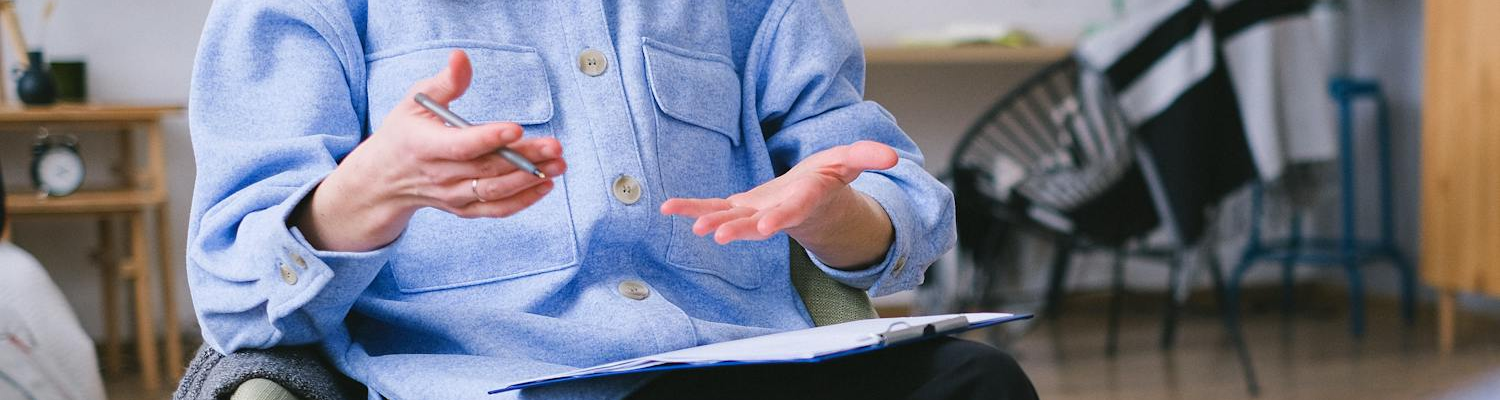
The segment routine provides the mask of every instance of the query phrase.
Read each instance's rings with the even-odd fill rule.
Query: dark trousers
[[[1033,385],[1014,359],[996,348],[975,342],[945,337],[920,343],[895,347],[816,363],[802,364],[749,365],[672,371],[656,378],[630,396],[629,400],[709,399],[962,399],[1007,400],[1038,399]]]

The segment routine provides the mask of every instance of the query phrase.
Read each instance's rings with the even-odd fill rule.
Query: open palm
[[[724,198],[697,199],[671,198],[661,206],[661,213],[694,218],[693,232],[700,236],[713,233],[716,243],[725,244],[738,240],[763,240],[781,231],[787,231],[796,237],[798,229],[817,228],[819,221],[832,219],[833,214],[843,210],[833,205],[850,204],[862,196],[848,186],[863,172],[869,170],[882,170],[894,167],[899,160],[894,150],[886,145],[869,141],[861,141],[854,144],[829,148],[807,157],[786,173],[751,190]]]

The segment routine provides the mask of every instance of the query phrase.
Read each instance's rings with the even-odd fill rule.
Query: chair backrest
[[[876,318],[877,314],[869,298],[865,292],[834,280],[814,264],[802,246],[794,240],[790,240],[790,267],[791,281],[804,303],[816,326],[822,326],[858,320]]]
[[[1046,67],[1006,94],[975,122],[962,138],[951,160],[950,175],[974,173],[987,179],[994,198],[1005,199],[1014,194],[1019,194],[1032,204],[1058,211],[1066,211],[1101,194],[1130,168],[1134,159],[1130,131],[1106,83],[1101,76],[1085,71],[1074,58],[1070,57]]]

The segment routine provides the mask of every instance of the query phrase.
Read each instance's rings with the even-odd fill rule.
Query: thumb
[[[851,179],[860,173],[869,170],[883,170],[893,168],[899,161],[899,155],[889,146],[881,143],[870,141],[860,141],[848,146],[845,150],[843,164],[845,168],[845,175]]]
[[[471,63],[465,52],[461,50],[455,50],[450,53],[447,66],[433,76],[419,81],[412,86],[406,98],[402,104],[415,110],[426,111],[412,99],[416,93],[423,93],[438,103],[446,106],[463,95],[470,83],[473,73]]]

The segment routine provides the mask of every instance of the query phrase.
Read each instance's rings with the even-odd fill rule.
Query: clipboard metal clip
[[[885,332],[875,334],[879,339],[881,345],[885,346],[903,343],[931,336],[948,333],[968,327],[970,323],[966,317],[961,316],[950,318],[930,323],[912,326],[904,322],[897,322],[890,325]]]

